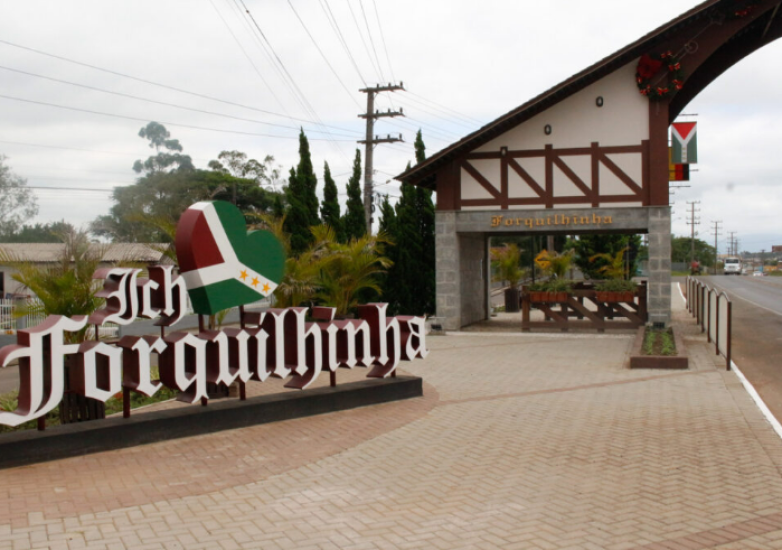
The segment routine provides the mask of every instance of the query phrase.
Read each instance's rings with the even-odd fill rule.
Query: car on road
[[[761,271],[754,271],[753,274],[753,276],[757,277],[761,277],[765,276],[765,273]]]

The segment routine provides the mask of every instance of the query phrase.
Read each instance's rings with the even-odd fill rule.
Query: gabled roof
[[[398,180],[430,188],[434,188],[434,178],[437,171],[453,159],[469,152],[522,123],[634,60],[664,41],[668,36],[700,19],[710,16],[712,7],[721,3],[731,2],[734,0],[707,0],[627,46],[612,54],[486,125],[437,153],[423,162],[395,177]]]
[[[159,262],[166,263],[164,252],[171,244],[117,243],[110,244],[90,244],[92,254],[101,254],[101,261],[109,263],[133,262],[154,263]],[[61,243],[0,243],[0,256],[6,256],[15,261],[38,263],[48,263],[60,261],[65,251],[65,245]],[[0,265],[4,262],[0,261]]]

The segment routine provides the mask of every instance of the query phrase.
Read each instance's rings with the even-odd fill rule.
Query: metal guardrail
[[[714,343],[716,354],[724,356],[726,360],[726,370],[731,370],[732,309],[732,303],[727,293],[718,291],[705,283],[693,277],[686,277],[686,298],[688,311],[696,320],[697,324],[701,327],[701,331],[706,333],[708,343]]]

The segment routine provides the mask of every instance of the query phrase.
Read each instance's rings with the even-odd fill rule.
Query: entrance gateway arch
[[[437,314],[446,329],[453,330],[488,317],[488,239],[493,235],[513,233],[575,234],[601,232],[648,233],[649,253],[648,322],[667,324],[670,320],[670,251],[671,215],[668,190],[668,127],[692,98],[732,65],[782,35],[782,0],[708,0],[622,49],[490,123],[400,175],[398,180],[437,191],[436,232]]]

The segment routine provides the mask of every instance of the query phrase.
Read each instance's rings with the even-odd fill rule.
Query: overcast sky
[[[136,135],[149,120],[162,122],[202,169],[223,150],[241,150],[258,159],[272,154],[285,171],[297,162],[297,127],[306,128],[321,186],[323,163],[328,161],[342,194],[365,122],[356,116],[365,110],[366,96],[357,89],[380,82],[403,81],[407,91],[380,95],[378,108],[403,108],[408,117],[378,122],[376,134],[401,133],[406,143],[378,146],[375,153],[376,185],[392,179],[413,159],[412,143],[416,129],[421,128],[430,155],[696,5],[694,1],[670,0],[638,3],[625,0],[472,1],[448,0],[127,0],[0,0],[0,99],[0,150],[11,169],[37,188],[41,223],[62,219],[81,226],[109,210],[111,188],[134,183],[133,160],[149,157],[147,142]],[[782,44],[777,42],[746,59],[718,79],[683,111],[697,114],[700,163],[688,188],[675,190],[673,233],[690,234],[685,221],[686,201],[700,200],[700,237],[712,244],[711,221],[722,220],[719,248],[724,251],[727,232],[734,231],[744,251],[782,245],[778,219],[782,199],[779,191],[782,136],[782,81],[778,74]],[[164,105],[39,78],[42,76],[173,105]],[[396,181],[377,187],[393,197],[399,194]],[[103,113],[61,109],[43,103]],[[115,72],[97,70],[66,59]],[[243,11],[243,1],[255,23]]]

